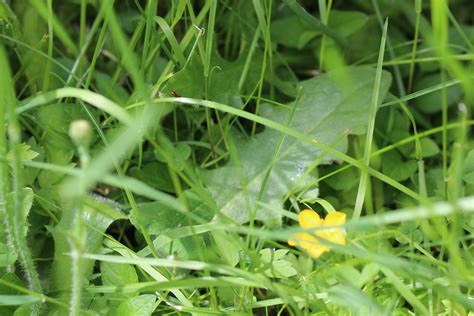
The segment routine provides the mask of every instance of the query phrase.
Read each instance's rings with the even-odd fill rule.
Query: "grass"
[[[5,124],[0,133],[0,220],[0,315],[228,315],[471,315],[474,308],[473,242],[474,228],[474,148],[472,138],[474,28],[469,1],[317,1],[206,1],[30,1],[0,2],[0,118]],[[349,218],[341,227],[298,226],[298,212],[312,208],[323,218],[337,209]],[[307,253],[313,247],[330,247],[330,251],[315,259]],[[345,242],[331,235],[343,229]],[[289,246],[288,239],[299,240],[296,247]]]

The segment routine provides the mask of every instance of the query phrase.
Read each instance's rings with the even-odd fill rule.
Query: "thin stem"
[[[412,50],[411,60],[409,74],[408,85],[407,92],[410,93],[412,89],[414,72],[415,68],[415,61],[417,53],[419,34],[419,28],[422,9],[422,0],[415,0],[415,10],[416,14],[415,31]]]

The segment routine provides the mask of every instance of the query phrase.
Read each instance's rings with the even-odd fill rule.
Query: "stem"
[[[8,60],[3,45],[0,45],[0,68],[4,74],[0,78],[0,116],[0,121],[3,122],[8,118],[8,129],[9,145],[14,157],[11,161],[12,189],[9,184],[10,182],[7,162],[4,163],[0,174],[0,178],[2,185],[2,192],[0,196],[0,200],[3,204],[5,210],[4,215],[5,230],[8,243],[14,253],[18,254],[18,259],[22,268],[30,289],[38,293],[42,293],[42,286],[31,255],[24,232],[24,226],[27,224],[23,222],[22,214],[23,200],[23,174],[22,159],[20,153],[21,131],[15,111],[17,104],[14,88],[9,68]],[[4,128],[1,128],[0,140],[1,150],[6,152],[6,134]],[[32,304],[31,315],[40,315],[41,303]],[[6,107],[6,113],[3,111]]]
[[[74,212],[74,223],[72,232],[72,236],[67,239],[70,247],[71,263],[71,272],[72,276],[71,287],[71,293],[69,315],[74,316],[81,314],[81,303],[83,280],[83,274],[81,262],[81,258],[84,252],[86,237],[84,229],[84,224],[82,220],[82,214],[84,214],[81,196],[74,200],[72,206],[69,211]],[[82,170],[88,166],[90,159],[88,144],[86,145],[78,145],[77,147]]]
[[[71,251],[71,272],[72,276],[71,289],[71,293],[69,315],[74,316],[79,315],[81,310],[82,282],[82,275],[81,266],[80,262],[83,251],[83,243],[84,239],[82,219],[80,215],[83,211],[79,208],[74,208],[71,210],[75,212],[75,217],[74,219],[75,223],[73,232],[73,236],[69,238],[69,243]]]
[[[407,89],[409,94],[410,93],[412,89],[414,72],[415,66],[415,61],[417,53],[417,49],[419,36],[419,28],[420,20],[421,16],[422,6],[421,0],[416,0],[415,4],[416,18],[415,27],[415,31],[413,43],[411,60],[409,74],[408,89]]]

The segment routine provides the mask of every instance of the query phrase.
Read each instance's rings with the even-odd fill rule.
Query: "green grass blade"
[[[384,26],[381,41],[378,61],[374,87],[372,98],[368,125],[364,153],[364,162],[365,166],[369,167],[373,137],[375,126],[376,113],[380,103],[379,96],[382,72],[382,65],[384,57],[388,26],[388,20],[386,20]],[[353,219],[357,219],[360,217],[367,188],[368,175],[366,171],[362,169],[358,191],[353,214]]]

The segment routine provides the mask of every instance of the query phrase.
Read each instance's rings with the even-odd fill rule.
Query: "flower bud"
[[[72,122],[71,123],[69,129],[69,135],[73,143],[77,146],[82,146],[86,147],[89,146],[92,136],[92,131],[91,124],[86,120],[76,120]]]

